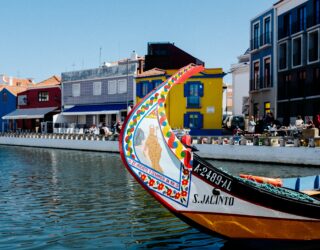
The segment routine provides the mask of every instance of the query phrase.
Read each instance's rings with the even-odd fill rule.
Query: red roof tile
[[[61,83],[61,78],[57,76],[53,75],[53,76],[45,80],[38,83],[34,86],[32,87],[38,87],[51,86],[60,85]]]
[[[158,68],[154,68],[152,69],[151,69],[147,71],[142,72],[142,73],[137,75],[137,78],[156,76],[165,75],[166,71]]]

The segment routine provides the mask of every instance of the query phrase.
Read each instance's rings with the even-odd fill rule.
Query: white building
[[[242,55],[238,57],[238,63],[234,64],[231,65],[232,80],[233,92],[233,96],[232,103],[233,105],[232,112],[235,116],[236,115],[242,114],[247,115],[249,110],[248,109],[248,103],[247,101],[249,96],[250,76],[250,70],[249,66],[250,56],[246,50],[245,54]]]

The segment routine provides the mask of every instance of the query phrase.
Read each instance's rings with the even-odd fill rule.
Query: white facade
[[[236,115],[242,114],[243,108],[243,99],[249,96],[250,76],[249,59],[249,55],[247,55],[247,54],[240,57],[239,58],[239,63],[231,65],[232,80],[233,92],[233,96],[232,103],[233,105],[232,112],[235,116]]]

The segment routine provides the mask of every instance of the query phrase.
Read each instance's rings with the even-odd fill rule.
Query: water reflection
[[[79,248],[92,249],[96,248],[113,249],[130,249],[153,248],[175,249],[179,248],[194,249],[227,249],[232,242],[226,242],[220,239],[201,233],[182,222],[165,209],[140,187],[122,165],[119,155],[114,154],[87,152],[0,146],[0,249],[36,249],[51,248],[58,249]],[[258,167],[224,162],[214,162],[215,165],[223,166],[229,171],[234,173],[243,171],[249,173],[261,168],[262,173],[296,174],[299,168],[283,170],[281,166]]]

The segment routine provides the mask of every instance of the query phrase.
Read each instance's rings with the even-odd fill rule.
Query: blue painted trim
[[[199,127],[197,128],[193,128],[197,130],[197,129],[201,129],[203,125],[203,115],[199,112],[188,112],[184,114],[184,122],[186,122],[187,120],[188,124],[184,124],[185,129],[186,128],[189,128],[190,115],[198,115],[198,125]]]
[[[188,79],[192,79],[207,78],[214,78],[212,79],[219,78],[223,78],[226,74],[227,76],[227,73],[217,74],[206,74],[201,72],[199,73],[203,75],[199,76],[193,76]],[[170,76],[172,75],[167,75],[166,73],[165,77],[168,78],[172,77]]]
[[[201,78],[222,78],[228,74],[224,72],[220,74],[207,74],[202,72],[198,73],[202,75],[198,76],[193,76],[188,79]],[[141,77],[136,77],[136,79],[152,78],[157,77],[166,77],[167,79],[171,77],[173,75],[164,74],[161,74],[157,75]]]

